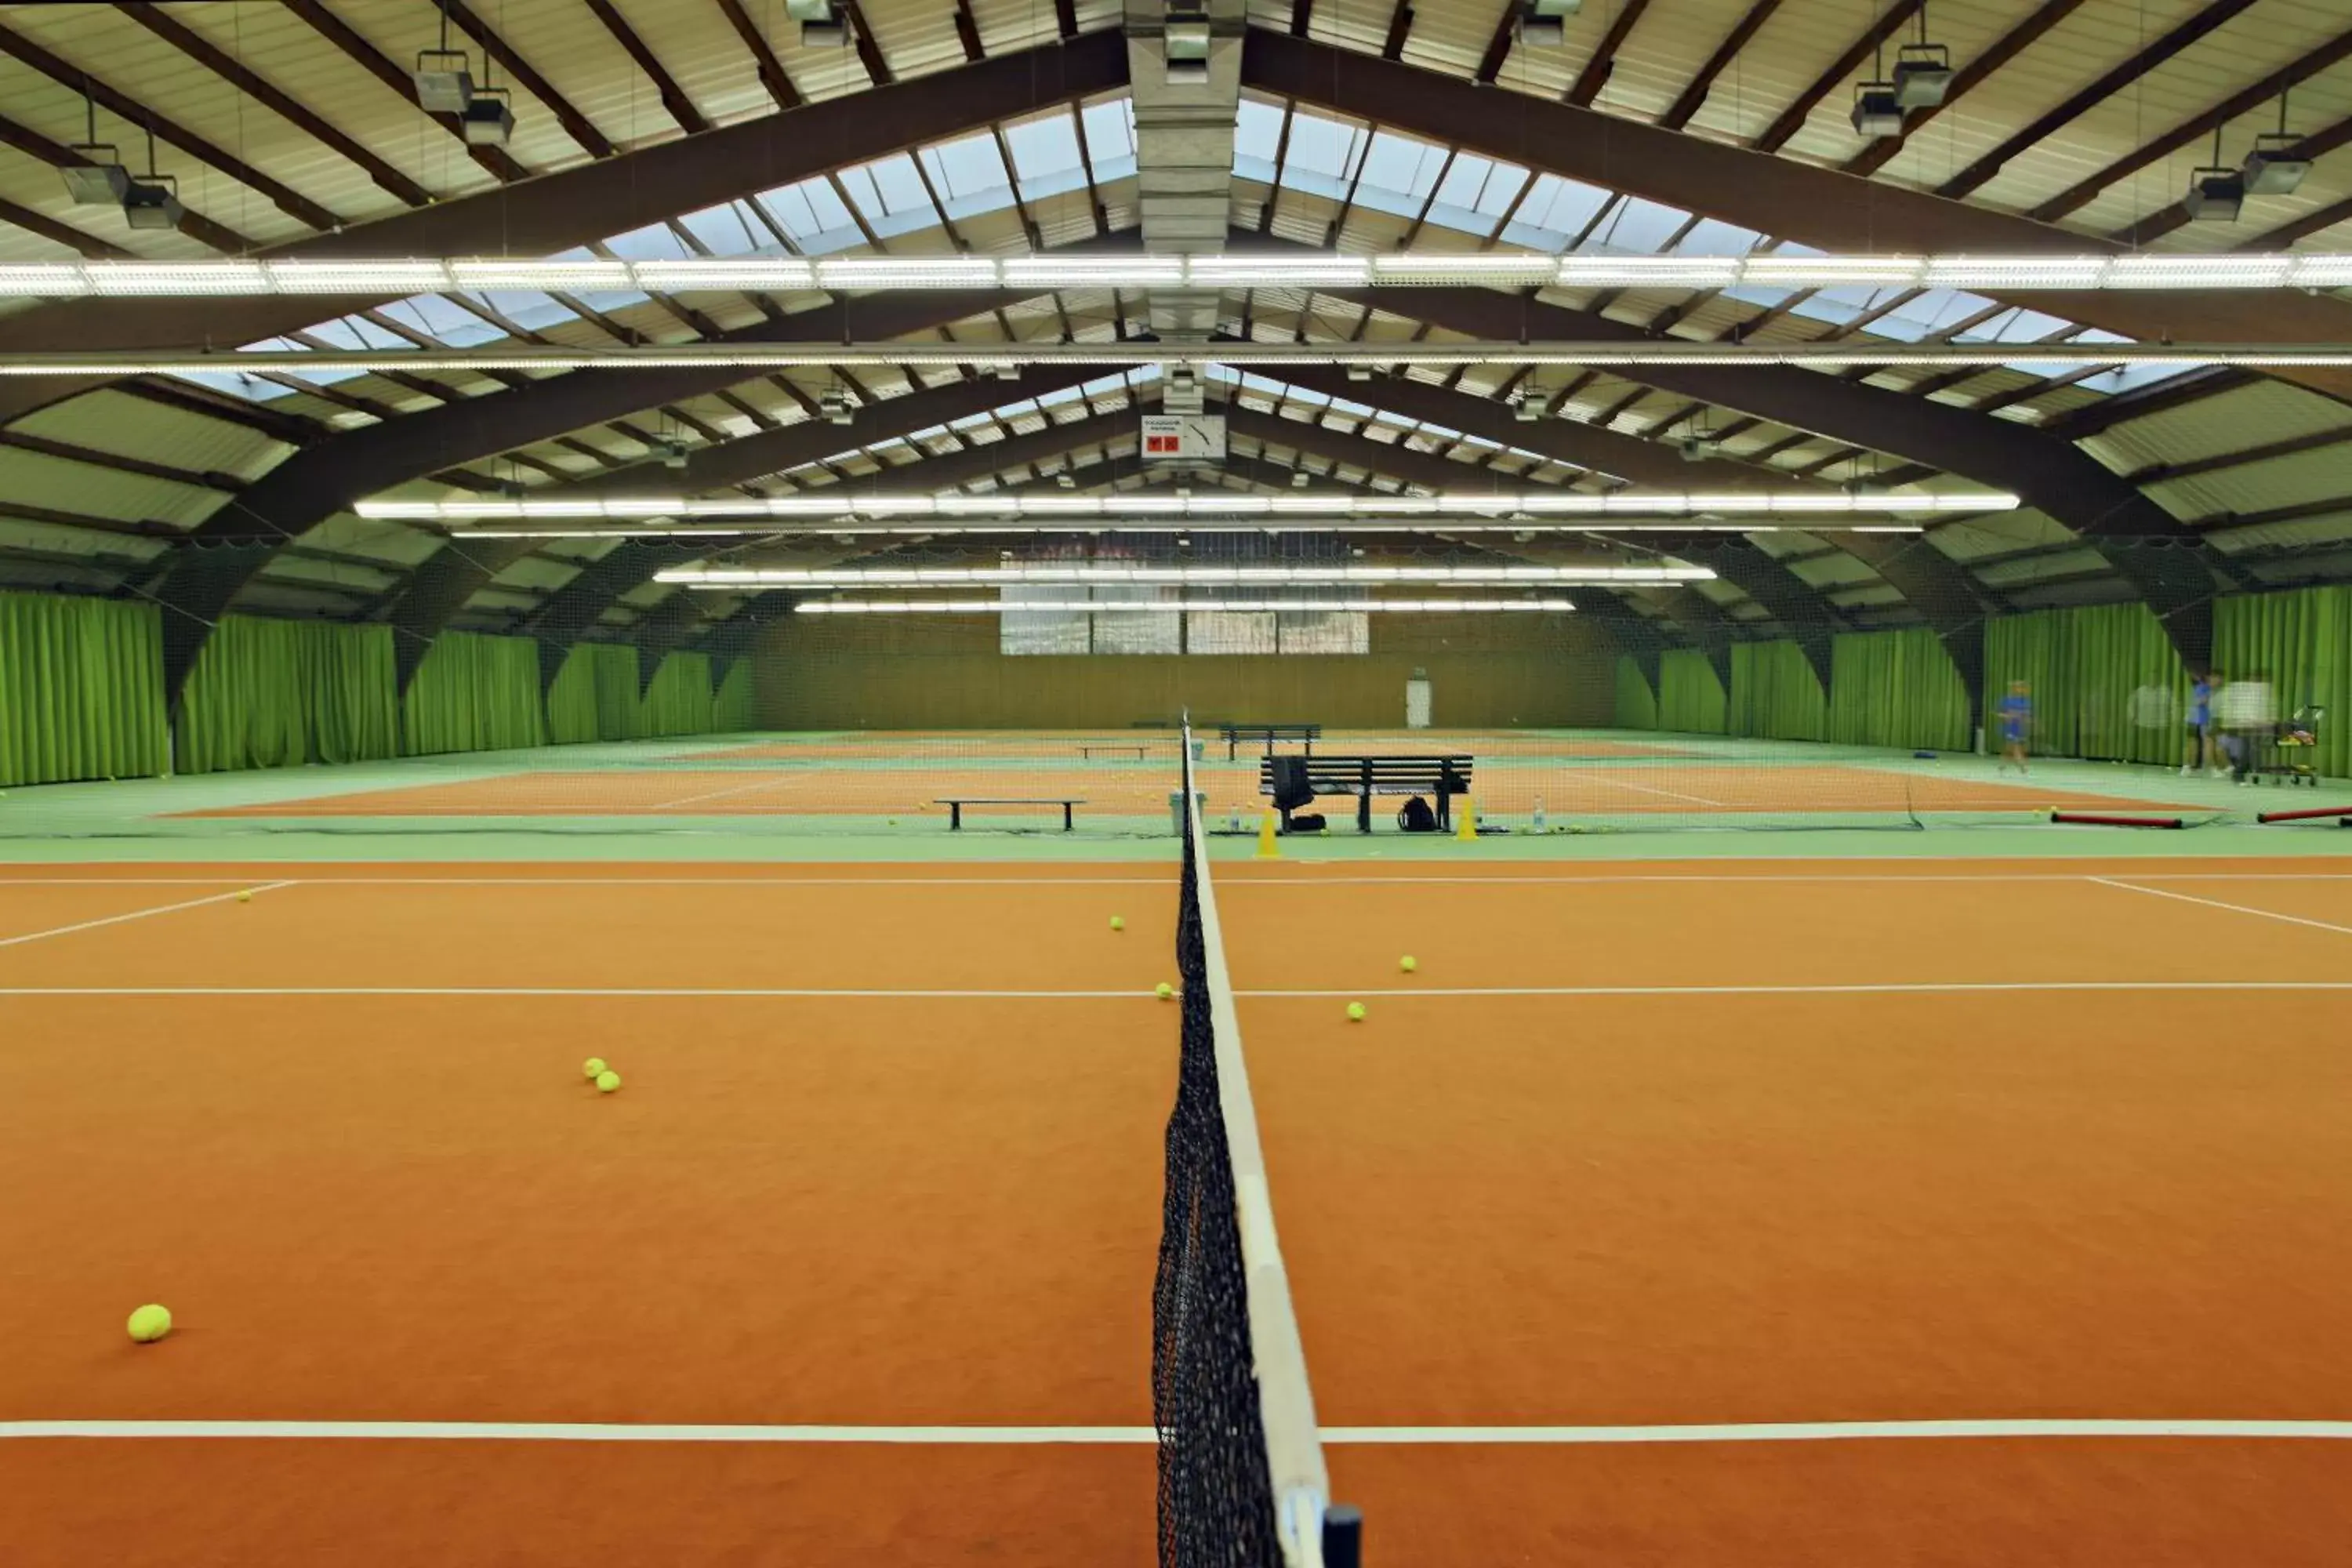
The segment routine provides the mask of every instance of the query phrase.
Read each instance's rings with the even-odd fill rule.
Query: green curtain
[[[1668,650],[1662,656],[1657,710],[1658,729],[1688,733],[1723,733],[1726,728],[1726,694],[1717,674],[1703,651],[1689,649]]]
[[[1615,664],[1613,722],[1618,729],[1654,730],[1658,726],[1656,697],[1638,661],[1630,656],[1620,656]]]
[[[388,626],[291,621],[231,615],[221,619],[206,641],[183,696],[177,732],[176,772],[194,773],[383,759],[399,754],[399,720],[392,630]]]
[[[2224,597],[2216,604],[2215,663],[2227,678],[2266,679],[2273,685],[2279,718],[2287,719],[2306,707],[2323,707],[2327,716],[2318,726],[2317,770],[2334,777],[2352,776],[2352,746],[2347,746],[2345,724],[2352,721],[2352,585],[2333,585],[2271,594]]]
[[[411,754],[518,748],[544,744],[547,739],[540,696],[538,644],[530,638],[445,631],[436,640],[413,678],[404,703],[404,751]]]
[[[31,594],[0,594],[0,785],[156,775],[165,769],[160,612],[151,604]]]
[[[1818,678],[1800,646],[1791,640],[1734,643],[1730,648],[1732,681],[1727,713],[1729,734],[1777,739],[1820,741],[1826,731],[1826,698]]]
[[[749,658],[738,657],[730,661],[713,698],[711,729],[715,731],[741,731],[757,728],[755,696],[752,684],[752,662]]]
[[[708,734],[717,727],[714,722],[709,655],[698,651],[678,651],[667,655],[646,688],[639,712],[643,732],[650,736]]]
[[[644,734],[640,710],[637,654],[633,645],[583,642],[572,646],[548,693],[548,715],[551,738],[559,742],[633,739]]]
[[[2160,623],[2145,605],[2121,604],[2051,610],[1991,619],[1987,625],[1985,679],[1988,702],[1996,702],[2016,679],[2028,681],[2033,714],[2030,745],[2036,753],[2179,765],[2185,756],[2184,725],[2189,679]]]
[[[1931,628],[1918,627],[1877,632],[1837,634],[1832,639],[1832,686],[1827,707],[1826,738],[1840,743],[1965,751],[1972,742],[1973,718],[1966,689],[1944,646]]]

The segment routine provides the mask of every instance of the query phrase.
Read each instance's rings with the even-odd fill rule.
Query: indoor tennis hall
[[[2301,0],[346,0],[70,4],[0,8],[0,1568],[2337,1568],[2352,1529],[2352,1058],[2336,1040],[2352,951],[2352,16]]]

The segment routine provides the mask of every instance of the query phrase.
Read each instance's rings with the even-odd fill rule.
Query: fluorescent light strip
[[[1349,585],[1384,584],[1443,585],[1535,585],[1553,584],[1661,584],[1713,580],[1714,571],[1694,566],[1524,566],[1497,567],[1423,566],[1157,566],[1016,565],[965,568],[950,567],[856,568],[684,567],[656,572],[656,582],[692,585],[837,588],[969,585],[1074,584],[1172,585]]]
[[[1747,535],[1769,533],[1917,535],[1927,531],[1920,524],[1867,524],[1832,520],[1797,524],[1696,520],[1669,522],[1634,522],[1611,519],[1579,522],[1359,520],[1352,521],[1285,520],[1274,524],[1207,519],[1181,522],[1142,521],[1044,521],[1024,519],[991,523],[874,524],[839,518],[834,521],[760,527],[458,528],[447,534],[454,540],[570,539],[640,539],[688,543],[698,539],[735,539],[754,535],[770,539],[845,539],[877,535],[927,538],[969,535],[1234,534],[1276,535],[1284,533],[1409,534],[1536,534],[1610,535],[1651,533]]]
[[[886,365],[903,370],[1019,366],[1219,364],[1243,368],[1302,365],[1367,365],[1383,368],[1504,365],[1585,369],[1660,365],[1864,367],[1889,366],[1941,367],[2057,364],[2190,369],[2212,364],[2268,368],[2352,365],[2352,343],[2118,343],[2103,342],[1908,343],[1838,341],[1771,344],[1656,340],[1631,345],[1620,342],[1240,342],[1183,345],[1130,342],[1025,342],[944,345],[893,342],[786,345],[700,342],[602,348],[527,346],[447,350],[401,349],[233,350],[168,353],[0,353],[0,377],[250,374],[269,371],[438,374],[735,368],[749,374],[766,370]]]
[[[2026,290],[2334,289],[2352,285],[2352,253],[2137,254],[2058,256],[1751,255],[1741,257],[1514,253],[1297,254],[1102,257],[840,256],[628,260],[499,258],[253,259],[173,262],[101,260],[0,265],[0,294],[45,298],[431,293],[475,289],[688,292],[1148,287],[1273,288],[1473,285],[1502,287],[1706,289],[1941,288]]]
[[[2004,492],[1911,493],[1618,492],[1605,495],[1560,490],[1404,496],[1255,496],[1239,493],[1081,496],[824,494],[808,493],[778,498],[490,499],[476,497],[438,500],[362,500],[352,509],[362,518],[391,521],[441,521],[667,517],[728,519],[754,518],[849,520],[916,517],[1276,518],[1589,516],[1600,517],[1748,514],[1788,517],[1979,513],[2016,510],[2020,498]]]
[[[1575,608],[1570,601],[1558,598],[1510,600],[1357,600],[1328,602],[1307,600],[1056,601],[1007,602],[1000,599],[816,601],[795,604],[794,613],[829,615],[1057,613],[1113,614],[1170,614],[1188,612],[1276,613],[1570,613]],[[693,584],[709,591],[721,588],[719,584]]]

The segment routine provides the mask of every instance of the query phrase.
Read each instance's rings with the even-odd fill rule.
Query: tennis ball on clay
[[[1400,970],[1404,973],[1414,973],[1418,966],[1416,958],[1409,954],[1402,957],[1399,962]]]
[[[599,1078],[608,1071],[608,1065],[604,1058],[590,1058],[583,1065],[583,1077],[592,1081]]]
[[[1159,999],[1165,1000],[1172,998],[1175,993],[1171,984],[1165,982],[1160,982],[1155,988],[1155,994]]]
[[[239,890],[236,896],[236,901],[242,903],[249,903],[254,896],[250,890]]]
[[[172,1314],[162,1305],[149,1304],[136,1309],[128,1318],[127,1328],[131,1340],[140,1343],[152,1343],[169,1335],[173,1326]]]
[[[623,1086],[620,1075],[608,1069],[598,1074],[593,1082],[600,1093],[610,1094],[618,1090]]]
[[[1349,1004],[1345,1013],[1350,1022],[1361,1022],[1367,1016],[1367,1007],[1359,1001]]]
[[[1115,915],[1109,919],[1109,927],[1114,931],[1123,931],[1125,928],[1125,922],[1123,917]]]

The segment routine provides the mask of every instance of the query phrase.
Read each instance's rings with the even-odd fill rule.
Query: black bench
[[[1277,762],[1303,768],[1307,783],[1317,795],[1357,795],[1359,832],[1370,831],[1370,803],[1373,795],[1425,795],[1433,797],[1435,816],[1441,826],[1450,826],[1450,798],[1470,793],[1474,759],[1468,755],[1327,755],[1298,758],[1262,757],[1260,763],[1260,794],[1274,795],[1274,773]],[[1285,831],[1290,827],[1291,808],[1280,808]]]
[[[1242,742],[1264,742],[1266,755],[1271,755],[1276,742],[1296,741],[1303,742],[1306,752],[1311,755],[1313,743],[1322,736],[1320,724],[1226,724],[1218,726],[1219,737],[1228,744],[1228,761],[1237,760],[1237,748]]]
[[[1131,754],[1139,762],[1145,758],[1147,749],[1144,745],[1092,743],[1080,745],[1082,759],[1089,761],[1096,752],[1120,752]]]
[[[966,805],[995,806],[1061,805],[1064,814],[1064,832],[1074,831],[1073,808],[1076,804],[1087,804],[1084,797],[952,797],[934,800],[933,804],[945,804],[950,806],[950,831],[960,830],[961,810]]]

